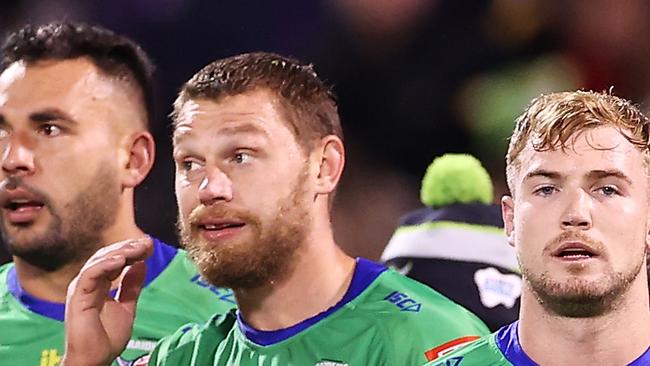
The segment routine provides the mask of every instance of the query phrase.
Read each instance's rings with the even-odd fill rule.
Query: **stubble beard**
[[[597,280],[588,280],[575,276],[563,281],[558,281],[547,271],[540,273],[533,273],[520,261],[520,266],[525,283],[535,296],[539,304],[551,313],[564,317],[575,318],[588,318],[601,316],[609,313],[616,309],[643,268],[643,264],[647,254],[647,249],[644,249],[643,255],[639,257],[639,261],[622,271],[618,272],[610,270],[605,273]]]
[[[101,245],[103,232],[116,222],[120,192],[115,173],[108,164],[100,164],[96,174],[91,180],[89,185],[84,189],[62,210],[57,210],[54,206],[50,197],[42,191],[24,184],[20,178],[10,178],[12,185],[22,188],[39,198],[45,204],[40,210],[48,210],[51,217],[50,223],[41,234],[33,235],[26,233],[12,235],[11,231],[28,231],[32,229],[32,224],[8,228],[4,220],[0,220],[0,232],[10,254],[46,272],[53,272],[67,265],[75,263],[82,263],[90,257]],[[24,239],[18,239],[23,235],[28,236]]]

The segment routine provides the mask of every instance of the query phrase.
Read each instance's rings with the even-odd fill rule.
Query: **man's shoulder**
[[[0,360],[7,360],[12,359],[12,365],[18,365],[57,364],[61,357],[63,350],[63,322],[49,318],[34,312],[29,309],[17,299],[12,294],[8,285],[8,274],[14,267],[13,263],[8,263],[0,266]]]
[[[466,345],[462,346],[454,351],[450,352],[448,351],[441,356],[426,364],[425,366],[512,366],[498,349],[495,340],[495,335],[494,333]]]
[[[332,322],[341,323],[348,327],[362,329],[370,327],[375,329],[374,339],[382,343],[395,360],[402,359],[418,359],[422,363],[432,359],[428,357],[431,351],[441,352],[449,348],[475,340],[490,333],[487,327],[473,314],[427,286],[389,269],[382,273],[363,295],[339,317],[333,317]],[[396,339],[395,334],[401,335]]]
[[[436,324],[444,324],[446,320],[454,324],[468,324],[472,327],[478,327],[482,335],[488,333],[487,329],[481,321],[473,314],[464,308],[428,286],[398,273],[391,269],[389,269],[378,278],[378,283],[371,289],[371,293],[366,301],[371,306],[379,306],[385,309],[389,314],[393,314],[395,321],[402,322],[408,319],[412,319],[416,322],[426,321],[426,319],[436,320]]]

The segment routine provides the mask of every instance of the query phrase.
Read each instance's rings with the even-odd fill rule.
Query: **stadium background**
[[[137,194],[137,220],[145,230],[169,242],[175,242],[175,207],[168,112],[180,84],[209,61],[238,53],[260,50],[277,52],[314,63],[320,76],[333,86],[338,99],[346,138],[348,161],[335,206],[334,223],[337,242],[351,255],[377,259],[397,224],[400,215],[420,206],[418,195],[421,176],[433,158],[447,152],[470,152],[484,162],[496,184],[496,198],[505,192],[503,159],[514,118],[531,98],[545,92],[582,88],[601,90],[612,88],[614,93],[634,100],[646,111],[650,110],[650,1],[585,0],[563,1],[522,0],[297,0],[293,1],[123,0],[0,0],[0,31],[2,35],[25,24],[64,19],[99,24],[129,36],[141,44],[157,64],[157,107],[153,128],[158,148],[156,166]],[[0,245],[0,264],[9,259]]]

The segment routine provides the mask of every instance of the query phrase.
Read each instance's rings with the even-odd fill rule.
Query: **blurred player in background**
[[[521,283],[515,251],[508,244],[504,233],[500,207],[493,204],[493,186],[489,175],[477,159],[466,154],[447,154],[435,159],[428,168],[422,183],[421,200],[427,207],[409,213],[402,218],[399,226],[384,251],[382,260],[402,273],[428,285],[478,315],[493,331],[518,319]]]
[[[482,322],[472,314],[426,286],[371,261],[349,257],[335,244],[330,219],[333,196],[343,169],[345,156],[338,113],[331,93],[310,67],[291,59],[268,53],[250,53],[219,60],[203,68],[182,87],[174,112],[174,157],[176,164],[176,192],[180,214],[179,226],[183,242],[207,279],[212,285],[232,287],[240,310],[225,316],[215,316],[207,324],[183,328],[160,344],[152,354],[149,365],[419,365],[437,357],[437,351],[469,341],[489,332]],[[70,288],[66,318],[67,335],[66,364],[107,364],[104,356],[118,354],[128,338],[128,329],[107,329],[113,325],[101,322],[104,315],[127,325],[135,302],[140,263],[133,264],[122,282],[124,296],[115,301],[107,298],[103,289],[125,266],[146,256],[147,242],[136,241],[117,245],[92,257]]]
[[[9,35],[3,44],[0,80],[0,146],[2,171],[0,175],[0,229],[14,261],[0,268],[0,364],[56,366],[62,357],[64,342],[64,301],[68,285],[91,254],[106,245],[128,238],[146,236],[134,222],[134,188],[144,180],[154,161],[154,142],[148,128],[151,111],[151,64],[141,48],[126,38],[99,27],[61,23],[27,26]],[[152,350],[158,339],[185,323],[205,320],[215,312],[225,312],[234,306],[231,292],[212,288],[200,279],[196,269],[183,252],[153,238],[153,255],[147,259],[144,286],[132,336],[120,360],[133,359]]]
[[[512,196],[504,196],[502,200],[503,216],[508,242],[516,248],[524,282],[519,320],[431,365],[538,365],[650,365],[650,314],[646,262],[650,231],[649,221],[650,124],[647,118],[630,102],[606,93],[578,91],[544,95],[534,100],[517,122],[507,153],[507,179]]]

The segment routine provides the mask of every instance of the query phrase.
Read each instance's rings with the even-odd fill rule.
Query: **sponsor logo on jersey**
[[[407,294],[398,291],[394,291],[387,295],[384,300],[394,304],[396,306],[402,311],[411,312],[419,312],[422,305],[416,301],[410,298]]]
[[[341,362],[337,361],[326,360],[322,360],[318,362],[313,366],[349,366],[348,363]]]
[[[216,295],[217,295],[220,300],[226,302],[233,304],[237,304],[236,303],[232,289],[220,288],[214,286],[210,284],[206,281],[198,274],[190,279],[190,283],[191,282],[201,287],[207,288]]]
[[[44,349],[41,353],[41,357],[40,361],[39,366],[57,366],[61,360],[62,356],[58,354],[58,350],[56,349]]]
[[[153,351],[157,343],[157,341],[149,340],[143,340],[131,339],[128,343],[126,348],[128,349],[132,349],[144,351],[149,352]]]
[[[468,336],[459,338],[453,340],[431,349],[425,352],[425,356],[428,361],[432,361],[444,356],[480,338],[479,336]],[[456,365],[455,363],[450,365]],[[460,360],[457,362],[460,363]]]
[[[521,294],[521,279],[518,275],[512,274],[504,274],[492,267],[477,270],[474,275],[474,280],[478,288],[481,302],[486,308],[493,308],[501,303],[507,308],[512,308]]]

